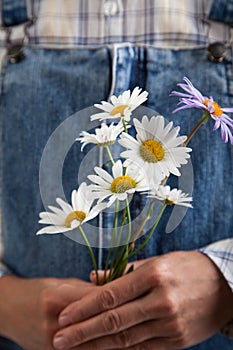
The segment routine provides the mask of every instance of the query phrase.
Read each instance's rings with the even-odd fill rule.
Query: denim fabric
[[[177,99],[168,95],[176,87],[176,83],[181,81],[184,75],[188,76],[197,87],[206,95],[211,95],[224,107],[233,105],[233,87],[231,58],[218,65],[208,61],[206,49],[184,50],[173,50],[137,47],[126,44],[120,46],[91,49],[61,50],[26,49],[26,58],[16,65],[5,61],[2,76],[1,117],[2,121],[2,151],[4,155],[2,167],[3,177],[2,201],[3,219],[4,261],[15,274],[26,277],[45,276],[67,277],[74,276],[87,279],[92,266],[86,247],[62,235],[52,235],[34,236],[38,228],[38,214],[43,208],[39,190],[39,169],[42,153],[49,137],[58,125],[75,112],[102,100],[107,100],[110,94],[118,94],[125,90],[138,85],[149,92],[148,106],[181,126],[181,134],[187,134],[200,116],[199,111],[190,110],[172,115],[171,111],[176,107]],[[214,241],[232,236],[232,146],[222,143],[219,131],[213,133],[211,125],[205,125],[191,142],[194,173],[194,209],[189,209],[181,224],[170,235],[164,232],[170,213],[165,214],[156,234],[139,258],[160,254],[179,249],[194,249]],[[69,196],[70,191],[77,186],[77,175],[79,164],[85,155],[80,152],[79,144],[75,143],[71,148],[65,161],[63,180],[65,194]],[[191,349],[231,350],[232,341],[219,335]],[[84,127],[89,122],[85,118],[80,120]],[[74,133],[79,130],[80,125],[73,125]],[[99,160],[93,158],[93,166]],[[144,205],[138,202],[137,207]],[[55,198],[52,192],[50,198]],[[66,141],[61,139],[61,144]]]
[[[233,24],[233,0],[212,0],[211,5],[209,9],[208,18],[211,20],[223,22],[231,25]]]
[[[58,125],[72,114],[101,100],[107,100],[110,93],[119,94],[124,90],[139,85],[150,93],[147,106],[157,111],[176,124],[181,124],[182,135],[188,133],[198,117],[198,111],[188,111],[171,116],[171,110],[175,108],[177,100],[168,96],[170,91],[176,88],[176,84],[186,74],[205,95],[212,94],[222,106],[233,106],[232,68],[230,58],[218,65],[208,62],[205,49],[185,50],[165,50],[124,45],[117,48],[102,48],[90,50],[58,50],[26,49],[26,59],[15,65],[5,61],[2,76],[1,112],[2,134],[2,152],[4,156],[2,164],[3,184],[2,207],[3,211],[4,261],[13,272],[23,277],[48,276],[66,277],[71,276],[87,279],[89,272],[92,267],[86,247],[61,235],[36,237],[38,214],[43,208],[39,188],[39,169],[41,157],[48,138]],[[138,254],[138,259],[179,249],[194,249],[223,238],[232,236],[232,146],[222,144],[219,132],[213,133],[210,127],[204,126],[190,144],[193,148],[192,159],[194,170],[194,209],[188,211],[184,219],[175,231],[170,234],[164,233],[167,220],[171,217],[169,211],[165,216],[151,242],[142,253]],[[70,150],[65,161],[63,175],[63,183],[65,194],[69,197],[70,190],[77,185],[77,175],[79,164],[87,153],[81,154],[79,146],[75,143]],[[3,0],[2,7],[5,26],[17,25],[28,20],[24,0]],[[208,18],[232,24],[233,0],[213,1]],[[204,350],[232,349],[232,341],[217,334],[208,340],[189,349]],[[54,173],[47,169],[46,173],[51,188],[48,198],[55,198],[56,189],[53,184]],[[18,346],[0,337],[0,349],[9,350],[19,350]],[[85,130],[86,120],[80,120],[79,125],[72,130],[74,136],[80,129],[81,124]],[[143,200],[135,203],[135,212],[144,206]],[[111,216],[106,216],[105,225],[111,225]],[[94,155],[93,164],[98,163],[98,155]],[[61,144],[67,141],[63,138]]]
[[[1,25],[6,27],[11,26],[22,24],[28,20],[28,15],[26,5],[27,1],[25,0],[2,0],[1,3],[2,18],[2,22]]]

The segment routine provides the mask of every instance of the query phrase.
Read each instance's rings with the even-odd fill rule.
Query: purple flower
[[[233,137],[232,133],[233,127],[233,119],[223,112],[233,112],[233,108],[221,108],[218,103],[214,101],[212,97],[203,96],[199,90],[194,87],[190,80],[186,77],[183,78],[186,84],[181,83],[177,85],[183,89],[186,93],[174,91],[171,92],[171,96],[179,96],[179,104],[184,104],[180,107],[176,108],[173,112],[174,113],[180,110],[192,108],[200,109],[208,113],[209,117],[213,119],[215,122],[213,130],[216,131],[220,126],[221,132],[222,139],[225,143],[229,141],[233,145]]]

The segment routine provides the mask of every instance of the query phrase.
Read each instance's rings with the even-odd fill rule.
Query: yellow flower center
[[[86,214],[84,212],[80,211],[74,211],[72,212],[66,217],[65,222],[65,226],[67,227],[71,227],[71,222],[74,220],[79,220],[77,221],[81,222],[86,218]]]
[[[147,162],[151,163],[155,163],[162,160],[164,158],[165,154],[165,152],[161,143],[155,140],[153,140],[149,139],[149,140],[144,141],[142,145],[140,147],[140,156]]]
[[[136,181],[129,176],[125,176],[127,175],[123,176],[120,176],[114,179],[112,183],[110,188],[111,192],[116,193],[124,193],[128,190],[136,187]]]
[[[112,115],[112,116],[120,113],[121,116],[124,116],[124,112],[126,108],[130,108],[129,107],[128,105],[118,105],[120,106],[116,106],[111,112],[110,115]]]
[[[221,117],[223,113],[223,112],[220,106],[214,101],[213,100],[212,105],[214,108],[214,113],[217,117]],[[204,100],[204,104],[207,108],[208,106],[208,104],[210,100],[211,99],[207,98]]]
[[[100,143],[102,142],[98,143],[96,143],[96,145],[101,147],[106,146],[110,146],[114,144],[115,142],[115,140],[110,140],[108,141]]]
[[[174,205],[175,204],[172,200],[168,199],[165,199],[165,203],[168,205]]]

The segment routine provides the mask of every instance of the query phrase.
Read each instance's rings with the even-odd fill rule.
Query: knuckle
[[[178,315],[178,307],[177,303],[175,299],[172,295],[172,294],[167,291],[165,291],[163,297],[163,302],[161,303],[162,313],[169,316],[173,316],[174,317]]]
[[[186,321],[181,318],[177,318],[173,320],[172,320],[169,326],[169,331],[171,335],[170,340],[170,345],[175,349],[185,349],[189,346],[190,346],[189,340],[189,336],[187,330],[187,326],[185,322]]]
[[[177,337],[173,342],[173,346],[174,344],[175,348],[182,349],[184,349],[188,347],[189,345],[188,341],[187,341],[186,337],[182,336],[183,337]]]
[[[49,320],[43,320],[40,324],[40,328],[38,329],[37,330],[40,336],[40,339],[43,343],[43,348],[44,350],[46,349],[51,350],[52,348],[53,336],[56,330]]]
[[[110,311],[104,316],[103,321],[103,326],[105,330],[105,331],[113,333],[119,332],[119,331],[121,327],[121,323],[122,325],[121,319],[117,311],[113,310],[111,311]]]
[[[132,340],[130,334],[128,330],[123,330],[125,331],[120,332],[118,337],[118,341],[116,342],[119,347],[122,348],[128,348],[131,344],[132,346]]]
[[[86,334],[82,328],[79,328],[75,327],[73,333],[72,331],[70,342],[76,344],[80,343],[85,342],[87,337],[86,338]]]
[[[135,348],[135,350],[151,350],[151,346],[149,346],[145,343],[142,343],[138,344]]]
[[[167,278],[168,273],[167,270],[167,265],[162,261],[156,261],[156,264],[154,264],[151,270],[151,274],[150,279],[151,277],[152,286],[155,287],[160,286],[164,284]]]
[[[97,298],[97,302],[101,309],[106,310],[112,309],[116,307],[118,303],[117,304],[117,299],[115,294],[113,290],[109,289],[105,289],[99,294]]]
[[[54,305],[54,302],[52,294],[50,288],[45,288],[41,293],[39,302],[42,312],[46,315],[50,314],[53,309]]]
[[[184,322],[184,321],[179,318],[177,318],[174,323],[173,326],[173,331],[177,338],[178,337],[180,339],[185,337],[186,332],[186,328]]]

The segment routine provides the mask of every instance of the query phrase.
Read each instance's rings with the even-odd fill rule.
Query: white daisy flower
[[[151,197],[155,198],[159,200],[164,201],[168,204],[173,205],[177,205],[184,206],[192,208],[192,205],[189,203],[192,201],[192,197],[188,197],[188,194],[187,194],[176,188],[175,188],[171,190],[170,186],[167,185],[165,186],[160,185],[155,191],[151,191],[148,196]]]
[[[91,185],[94,194],[98,200],[97,204],[101,202],[108,198],[109,198],[108,207],[117,199],[122,201],[127,198],[128,194],[132,194],[136,191],[144,191],[149,190],[148,182],[143,171],[137,166],[133,165],[127,167],[125,173],[124,172],[123,163],[119,160],[112,166],[112,172],[113,176],[103,169],[99,167],[95,167],[94,169],[97,175],[89,175],[88,178],[96,185]]]
[[[104,204],[92,207],[93,201],[94,201],[91,189],[86,183],[82,183],[77,190],[73,190],[71,197],[71,205],[66,202],[60,198],[55,199],[61,208],[59,208],[52,206],[47,207],[52,211],[50,212],[42,212],[39,214],[40,218],[39,223],[50,225],[40,229],[37,233],[37,235],[44,234],[53,234],[60,233],[72,230],[77,227],[90,220],[97,216],[101,210],[105,208]]]
[[[83,143],[81,150],[88,144],[90,143],[95,144],[99,146],[109,146],[115,143],[116,140],[119,135],[123,132],[124,128],[122,121],[121,121],[116,125],[115,126],[112,122],[109,126],[105,123],[102,123],[100,128],[96,128],[95,130],[95,134],[91,134],[85,131],[82,131],[79,138],[76,138],[76,141],[81,141],[79,142]],[[130,124],[125,127],[130,128]]]
[[[137,108],[140,105],[147,100],[148,92],[145,91],[141,93],[141,89],[139,87],[135,87],[131,94],[130,90],[123,92],[123,94],[117,97],[113,95],[110,99],[111,103],[103,101],[100,102],[103,104],[95,104],[95,108],[96,107],[104,111],[104,112],[94,114],[90,117],[91,121],[96,120],[100,120],[120,118],[124,118],[125,122],[130,120],[131,112]]]
[[[180,172],[177,168],[181,166],[181,164],[187,164],[187,159],[191,156],[187,153],[191,152],[191,148],[181,146],[187,138],[186,136],[177,136],[180,129],[179,127],[172,128],[174,127],[172,121],[165,126],[165,120],[163,116],[154,116],[148,120],[147,116],[143,116],[142,121],[134,119],[134,124],[137,134],[136,139],[129,135],[123,132],[119,141],[120,144],[127,149],[121,153],[121,157],[127,158],[123,165],[126,166],[131,162],[136,162],[140,168],[144,169],[145,173],[150,174],[151,182],[159,184],[163,179],[171,173],[177,176],[180,176]]]

